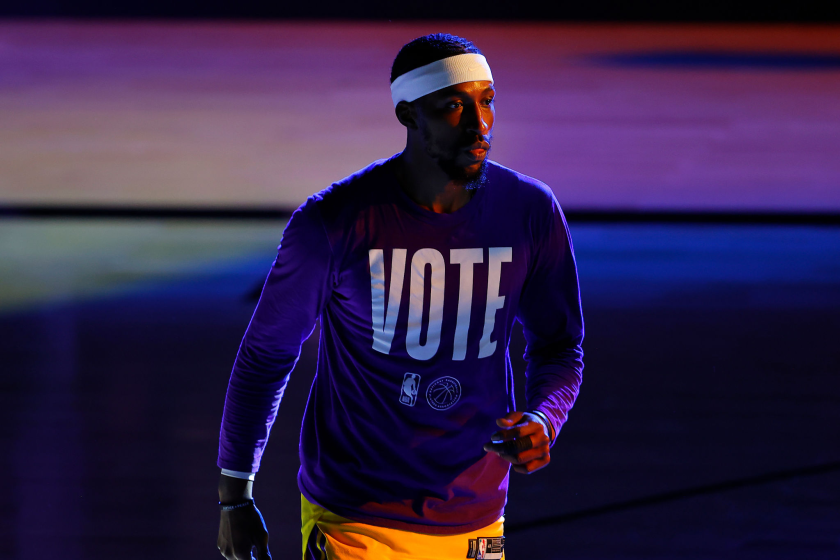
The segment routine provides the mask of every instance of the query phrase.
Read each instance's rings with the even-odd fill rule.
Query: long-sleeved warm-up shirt
[[[557,434],[567,417],[581,386],[583,326],[576,269],[568,228],[555,197],[544,184],[489,161],[486,182],[465,206],[450,214],[431,212],[416,205],[401,191],[391,159],[378,161],[310,198],[291,216],[260,299],[239,350],[228,387],[221,433],[218,466],[235,471],[256,472],[290,372],[318,318],[321,325],[317,368],[301,429],[299,487],[307,499],[339,515],[375,525],[435,534],[464,533],[491,524],[504,513],[510,463],[482,449],[496,428],[495,420],[515,409],[508,343],[515,320],[522,323],[527,344],[527,408],[545,413]]]

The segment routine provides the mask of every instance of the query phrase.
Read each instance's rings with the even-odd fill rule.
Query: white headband
[[[452,56],[415,69],[404,74],[395,79],[391,86],[391,95],[395,107],[401,101],[411,102],[425,95],[456,84],[475,81],[493,81],[492,75],[484,55],[468,53]]]

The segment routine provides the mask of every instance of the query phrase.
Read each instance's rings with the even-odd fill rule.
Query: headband
[[[411,102],[425,95],[456,84],[475,81],[493,81],[492,75],[484,55],[468,53],[453,56],[436,61],[403,74],[394,80],[391,86],[391,95],[395,107],[401,101]]]

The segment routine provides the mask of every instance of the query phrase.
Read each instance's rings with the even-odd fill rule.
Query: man
[[[471,42],[448,34],[424,36],[404,46],[393,62],[391,88],[397,118],[407,131],[406,148],[398,155],[377,162],[308,199],[292,216],[236,359],[227,394],[219,450],[221,519],[218,545],[225,558],[269,558],[267,532],[252,499],[252,482],[289,375],[317,318],[321,321],[318,367],[302,424],[298,483],[302,494],[303,558],[464,558],[478,555],[477,543],[496,542],[493,558],[503,558],[503,515],[510,467],[520,473],[532,473],[550,463],[549,449],[575,400],[581,380],[583,327],[576,271],[568,229],[556,199],[546,185],[487,160],[494,120],[495,87],[487,61]],[[527,411],[515,411],[512,374],[507,348],[514,320],[522,322],[527,344]]]

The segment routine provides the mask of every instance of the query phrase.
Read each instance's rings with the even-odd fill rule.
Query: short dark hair
[[[482,54],[480,50],[469,40],[446,33],[436,33],[417,38],[404,45],[395,58],[392,66],[390,79],[391,83],[400,76],[412,70],[451,56],[462,54]]]

